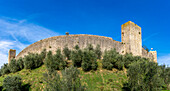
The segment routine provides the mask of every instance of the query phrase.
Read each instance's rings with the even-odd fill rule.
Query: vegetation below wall
[[[135,91],[141,90],[142,91],[146,90],[151,91],[163,90],[169,89],[170,79],[170,68],[163,65],[159,67],[157,63],[151,62],[148,59],[139,57],[140,56],[134,56],[130,54],[121,55],[114,49],[106,51],[102,54],[99,44],[95,49],[91,44],[88,47],[82,50],[77,45],[72,51],[66,46],[62,51],[58,49],[54,55],[50,50],[49,52],[43,51],[39,54],[31,54],[31,53],[23,58],[17,59],[19,60],[12,59],[10,64],[5,64],[1,67],[0,72],[0,90],[15,91],[25,90],[24,91],[30,90],[34,91],[41,90],[47,90],[53,91],[54,89],[58,91],[82,91],[86,90],[93,91],[100,91],[106,90],[106,91],[110,90],[119,91],[123,90],[128,91],[130,90]]]

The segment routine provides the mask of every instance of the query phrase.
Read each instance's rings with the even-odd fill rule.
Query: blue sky
[[[105,36],[112,37],[114,40],[121,41],[121,25],[128,21],[133,21],[142,28],[142,40],[143,38],[142,44],[147,46],[149,49],[152,48],[158,52],[158,63],[163,64],[170,65],[170,27],[169,29],[170,23],[170,1],[168,0],[109,0],[0,0],[0,60],[0,66],[8,62],[7,59],[8,49],[17,49],[17,54],[24,48],[30,44],[42,39],[52,36],[56,36],[65,34],[65,32],[69,32],[71,34],[89,34]]]

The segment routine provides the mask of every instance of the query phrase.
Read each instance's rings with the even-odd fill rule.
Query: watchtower
[[[10,49],[8,55],[8,64],[9,64],[11,59],[15,58],[16,54],[16,50]]]
[[[140,27],[134,23],[130,21],[128,21],[128,22],[122,25],[121,28],[121,35],[122,39],[121,37],[123,43],[125,43],[125,50],[127,53],[131,53],[136,56],[141,56],[142,54],[142,47],[141,32],[141,27]]]

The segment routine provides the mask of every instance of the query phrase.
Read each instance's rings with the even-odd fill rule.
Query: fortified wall
[[[30,45],[24,49],[16,56],[15,57],[16,53],[16,50],[14,53],[13,52],[11,49],[9,52],[9,63],[11,58],[15,58],[17,59],[26,55],[30,52],[31,53],[39,53],[44,49],[48,50],[46,51],[52,51],[54,54],[57,49],[61,49],[61,50],[67,45],[69,49],[73,49],[75,45],[79,45],[79,46],[81,49],[86,47],[87,45],[91,44],[95,47],[100,44],[101,50],[103,52],[110,49],[115,48],[120,54],[131,53],[136,56],[141,56],[147,58],[149,58],[157,62],[157,55],[156,51],[151,51],[149,52],[142,48],[141,28],[133,22],[129,21],[121,26],[121,30],[122,42],[116,41],[111,38],[102,36],[92,35],[78,34],[80,35],[69,35],[67,32],[66,35],[60,36],[56,36],[44,39],[34,43]],[[13,53],[14,55],[11,55],[11,53]]]

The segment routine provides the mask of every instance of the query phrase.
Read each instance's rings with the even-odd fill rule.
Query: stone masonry
[[[39,53],[44,49],[48,50],[46,51],[52,51],[54,54],[57,49],[61,49],[62,50],[67,44],[68,48],[73,49],[73,47],[78,44],[81,49],[86,47],[88,44],[92,44],[95,48],[97,46],[95,45],[100,45],[102,53],[103,52],[106,50],[109,50],[113,48],[115,48],[120,54],[131,53],[136,56],[140,56],[154,60],[154,62],[157,62],[157,53],[156,51],[152,51],[148,52],[144,49],[143,50],[142,45],[141,28],[133,22],[129,21],[121,26],[121,28],[122,42],[116,41],[111,38],[103,36],[91,35],[80,34],[78,35],[71,35],[68,33],[65,34],[67,35],[60,36],[56,36],[44,39],[34,43],[30,45],[24,49],[15,57],[16,53],[16,51],[10,50],[9,53],[9,58],[8,60],[10,64],[10,58],[15,58],[17,59],[26,55],[30,52],[31,53]]]

